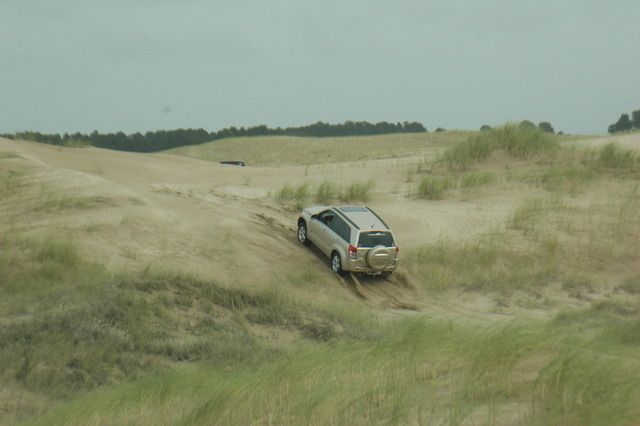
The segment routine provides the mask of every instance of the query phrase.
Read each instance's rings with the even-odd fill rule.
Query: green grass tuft
[[[626,279],[621,285],[617,287],[617,288],[626,292],[630,294],[640,294],[640,275],[636,275]]]
[[[337,185],[329,181],[325,181],[320,184],[317,189],[315,196],[315,201],[322,204],[326,204],[333,200],[337,199],[340,193],[339,189]]]
[[[374,183],[370,180],[363,182],[355,182],[345,187],[342,187],[330,181],[321,182],[317,187],[314,194],[315,201],[319,203],[326,204],[338,200],[345,202],[366,202],[370,200],[371,192]],[[297,207],[302,207],[309,198],[311,194],[309,183],[304,183],[296,187],[286,184],[276,192],[275,197],[279,202],[296,201]]]
[[[373,181],[370,180],[365,182],[355,182],[342,189],[339,197],[341,201],[346,202],[352,202],[356,201],[361,202],[365,202],[369,201],[371,191],[373,187]]]
[[[495,174],[488,172],[476,172],[474,173],[466,173],[461,176],[459,180],[459,187],[464,189],[473,188],[478,186],[487,185],[494,183],[497,179]]]
[[[424,176],[418,184],[415,195],[420,199],[435,200],[439,200],[443,198],[445,191],[453,187],[454,183],[449,177],[428,176]]]
[[[18,154],[12,151],[0,151],[0,160],[7,159],[11,159],[22,158]]]
[[[494,149],[494,145],[489,138],[484,138],[479,136],[475,136],[468,139],[467,141],[459,143],[448,149],[442,154],[442,160],[447,164],[450,169],[466,169],[474,162],[482,161],[487,159]]]
[[[601,167],[609,169],[635,171],[640,169],[640,157],[635,151],[621,149],[616,143],[609,143],[600,148],[597,155],[597,164]]]
[[[507,124],[504,126],[484,131],[476,134],[464,142],[459,143],[448,149],[442,154],[441,159],[450,169],[466,169],[475,162],[486,160],[494,150],[502,149],[512,157],[523,159],[541,155],[554,155],[560,147],[555,137],[543,132],[534,127],[520,126],[516,124]]]

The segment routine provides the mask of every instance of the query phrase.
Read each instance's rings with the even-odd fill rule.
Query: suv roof
[[[332,208],[343,216],[347,218],[350,223],[359,229],[389,229],[387,225],[374,211],[367,207],[357,206],[341,206]]]

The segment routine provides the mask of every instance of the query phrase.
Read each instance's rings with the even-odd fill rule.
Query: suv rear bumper
[[[361,262],[356,262],[358,261],[350,259],[343,263],[342,267],[344,271],[351,272],[358,272],[370,274],[377,274],[385,272],[393,272],[397,267],[397,259],[393,264],[379,270],[371,268],[372,267],[362,265]]]

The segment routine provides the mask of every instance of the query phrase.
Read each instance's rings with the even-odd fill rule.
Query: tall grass
[[[482,161],[488,158],[495,148],[495,146],[492,140],[486,137],[483,137],[479,136],[471,137],[466,141],[459,143],[448,149],[442,154],[442,160],[447,164],[450,169],[465,169],[474,162]]]
[[[570,192],[574,192],[579,188],[584,185],[595,180],[597,173],[594,168],[584,164],[556,164],[529,173],[514,175],[513,179],[521,182],[538,185],[550,191],[565,190]]]
[[[559,197],[553,197],[545,198],[534,197],[525,199],[515,211],[509,221],[508,226],[513,229],[524,231],[525,235],[534,231],[535,229],[537,219],[545,213],[561,210],[567,208],[567,205],[565,201]]]
[[[640,414],[638,387],[640,380],[637,344],[626,345],[628,357],[614,357],[606,349],[623,348],[625,343],[611,343],[602,335],[575,334],[579,319],[565,319],[559,322],[482,326],[462,325],[442,320],[408,319],[388,325],[376,340],[300,347],[279,357],[242,370],[225,370],[214,365],[185,366],[170,373],[91,393],[47,413],[31,424],[74,424],[111,422],[209,424],[251,424],[265,422],[276,424],[406,424],[414,421],[423,424],[492,423],[501,418],[509,424],[628,424]]]
[[[597,153],[596,164],[601,167],[616,170],[623,170],[636,171],[640,170],[640,156],[637,152],[620,148],[620,146],[612,142],[601,147]]]
[[[12,381],[14,387],[30,390],[51,398],[72,397],[82,392],[168,368],[175,362],[206,361],[221,365],[240,365],[272,356],[276,350],[263,339],[248,330],[250,326],[287,331],[308,340],[325,341],[348,337],[356,339],[370,335],[370,325],[353,316],[294,300],[278,286],[259,291],[229,287],[181,274],[147,270],[135,275],[111,275],[96,265],[83,261],[76,246],[65,240],[51,237],[41,241],[6,235],[0,246],[0,271],[2,278],[0,289],[0,378]]]
[[[91,196],[73,195],[53,190],[44,186],[41,186],[37,204],[33,207],[33,211],[46,212],[59,211],[63,210],[84,209],[93,208],[102,205],[108,204],[111,200],[102,196]]]
[[[520,126],[510,123],[501,127],[481,132],[471,137],[467,141],[459,143],[448,149],[442,155],[441,160],[451,169],[465,169],[475,162],[486,160],[494,150],[503,150],[511,156],[517,158],[529,158],[533,156],[546,155],[550,156],[556,153],[559,147],[557,140],[551,135],[545,133],[534,127]]]
[[[337,185],[329,181],[323,181],[318,187],[315,194],[315,201],[322,204],[327,204],[333,200],[337,199],[339,195],[339,189]]]
[[[445,191],[451,188],[454,184],[452,180],[448,177],[430,176],[424,176],[420,181],[417,186],[415,195],[420,199],[435,200],[439,200],[443,198]]]
[[[14,194],[19,191],[19,189],[25,186],[24,179],[23,180],[24,173],[12,171],[7,172],[7,173],[0,175],[0,196],[7,197]]]
[[[10,159],[21,158],[18,154],[12,151],[0,151],[0,160],[6,159]]]
[[[488,185],[494,183],[497,179],[496,175],[492,173],[488,172],[477,172],[473,173],[466,173],[461,176],[459,180],[458,186],[463,189],[474,188],[478,186]]]
[[[555,251],[543,243],[533,246],[528,251],[514,250],[502,236],[463,243],[452,243],[440,242],[424,245],[416,249],[409,251],[406,262],[416,281],[427,290],[437,292],[453,290],[479,291],[487,293],[509,295],[517,291],[535,293],[560,277],[560,270]]]
[[[281,202],[296,201],[298,207],[302,207],[307,202],[312,200],[317,203],[324,204],[328,204],[336,201],[349,202],[366,202],[370,200],[371,196],[371,192],[374,185],[372,180],[362,182],[358,181],[349,184],[345,186],[339,185],[331,181],[324,181],[318,184],[314,191],[309,183],[302,183],[296,187],[286,184],[275,193],[275,198]]]
[[[447,175],[443,176],[439,175],[431,175],[423,176],[416,186],[414,191],[409,193],[409,196],[415,196],[416,198],[430,200],[439,200],[443,199],[445,194],[448,190],[457,188],[466,189],[474,188],[479,186],[488,185],[495,182],[497,178],[495,174],[488,172],[474,172],[472,173],[466,173],[459,176],[455,176]]]
[[[341,201],[347,202],[351,202],[355,201],[364,202],[369,201],[371,191],[373,187],[373,182],[374,181],[370,180],[365,182],[354,182],[348,185],[342,189],[339,197]]]
[[[279,201],[286,201],[295,200],[299,202],[306,200],[309,194],[309,183],[302,183],[296,187],[286,184],[276,192],[275,198]]]

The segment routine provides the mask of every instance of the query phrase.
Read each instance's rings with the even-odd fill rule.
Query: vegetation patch
[[[616,143],[610,143],[600,148],[597,153],[596,164],[600,167],[613,170],[634,172],[640,170],[640,156],[636,151],[622,149]]]
[[[32,210],[42,212],[47,212],[78,209],[88,209],[107,204],[111,201],[107,198],[102,196],[80,196],[61,194],[47,193]]]
[[[480,132],[463,142],[459,143],[448,149],[442,154],[441,159],[449,168],[455,170],[466,169],[473,163],[485,160],[496,150],[503,150],[512,157],[522,159],[543,155],[552,156],[558,151],[559,145],[554,136],[539,129],[534,126],[524,126],[510,123],[498,128],[493,128]]]
[[[567,208],[566,202],[564,202],[560,197],[551,197],[547,198],[533,197],[524,200],[520,206],[514,212],[508,224],[509,228],[522,231],[526,234],[528,234],[534,231],[537,223],[537,219],[545,213],[552,211],[556,211]]]
[[[421,319],[406,319],[387,325],[376,340],[363,342],[343,342],[301,347],[242,370],[226,370],[214,364],[186,366],[171,372],[94,392],[59,407],[34,420],[33,424],[108,422],[211,424],[223,419],[226,424],[252,424],[268,418],[275,424],[369,424],[373,422],[405,424],[416,418],[425,423],[433,419],[449,424],[494,422],[496,418],[508,418],[510,424],[628,424],[640,415],[637,390],[640,383],[638,347],[611,342],[602,335],[590,336],[574,334],[581,322],[568,318],[561,322],[497,325],[462,325],[449,321]],[[615,357],[611,352],[626,347],[626,357]],[[521,403],[518,411],[514,412],[513,405]]]
[[[490,172],[473,172],[464,174],[459,178],[458,185],[459,187],[464,189],[473,188],[480,186],[487,185],[494,183],[497,179],[496,175]]]
[[[283,202],[288,202],[295,201],[298,208],[301,208],[311,198],[316,202],[322,204],[328,204],[338,200],[344,202],[366,202],[370,200],[373,186],[373,180],[361,182],[354,182],[345,186],[341,186],[329,181],[323,181],[312,191],[310,183],[303,183],[297,186],[293,186],[286,184],[275,193],[276,200]]]
[[[370,180],[365,182],[354,182],[348,185],[342,189],[339,197],[341,201],[348,202],[352,202],[356,201],[361,202],[365,202],[369,201],[371,191],[373,187],[373,181]]]
[[[4,197],[8,197],[15,194],[21,188],[26,185],[23,178],[24,174],[19,172],[12,171],[8,171],[7,173],[0,175],[0,196]]]
[[[640,275],[636,275],[626,279],[621,285],[617,287],[620,290],[622,290],[630,294],[640,294]]]
[[[448,177],[432,176],[424,176],[417,185],[415,196],[420,199],[433,200],[438,200],[442,199],[446,191],[454,186],[454,183],[452,179]]]
[[[520,182],[532,184],[540,186],[549,191],[564,190],[571,192],[575,192],[579,187],[593,181],[597,176],[597,172],[591,167],[583,164],[572,163],[574,164],[556,164],[550,167],[538,171],[525,174],[515,175],[513,179]]]
[[[509,295],[515,291],[535,293],[560,277],[559,264],[554,251],[541,244],[534,250],[516,250],[500,237],[489,238],[485,240],[460,244],[441,242],[431,245],[426,245],[410,252],[407,261],[414,276],[419,277],[426,288],[432,291],[441,291],[459,289]]]
[[[134,275],[111,275],[99,266],[82,260],[77,247],[64,239],[52,237],[38,240],[5,233],[0,242],[0,342],[0,379],[16,388],[42,395],[53,400],[70,397],[85,391],[134,379],[184,361],[200,361],[223,365],[240,366],[270,357],[276,350],[263,339],[249,331],[249,325],[254,324],[290,331],[303,338],[325,341],[343,338],[366,338],[372,330],[369,323],[335,309],[330,310],[294,301],[276,287],[256,291],[228,287],[176,273],[147,271]]]
[[[0,160],[6,159],[10,159],[21,158],[18,154],[12,151],[0,151]]]
[[[470,172],[459,176],[439,175],[431,175],[423,176],[416,186],[414,190],[410,191],[408,195],[419,199],[434,200],[440,200],[444,198],[445,194],[448,190],[460,188],[461,189],[469,189],[494,183],[497,179],[495,174],[488,172]]]

